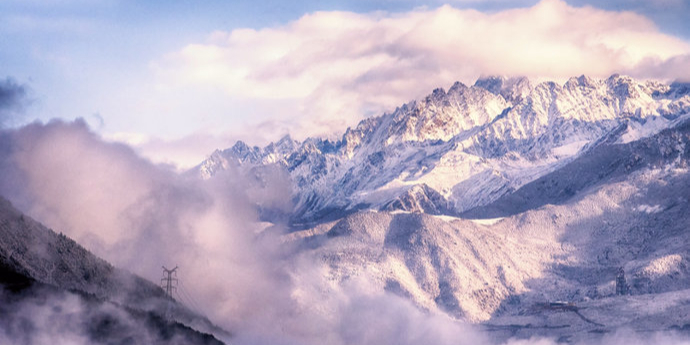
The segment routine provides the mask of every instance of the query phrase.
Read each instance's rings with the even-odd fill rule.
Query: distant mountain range
[[[552,82],[535,83],[525,78],[488,77],[477,80],[473,87],[457,82],[447,91],[438,88],[424,99],[404,104],[391,113],[363,120],[354,128],[348,128],[338,141],[311,137],[300,143],[287,136],[262,148],[239,142],[229,149],[215,151],[195,169],[201,177],[207,178],[232,166],[251,172],[260,188],[266,171],[277,169],[288,172],[292,185],[293,210],[287,215],[293,225],[336,219],[361,209],[418,211],[431,214],[456,215],[486,205],[555,170],[603,143],[627,143],[651,136],[666,128],[672,128],[685,120],[690,112],[690,86],[686,84],[664,84],[656,82],[639,82],[629,77],[614,75],[604,81],[585,77],[572,78],[562,85]],[[276,217],[275,210],[264,210],[264,217],[269,220]]]

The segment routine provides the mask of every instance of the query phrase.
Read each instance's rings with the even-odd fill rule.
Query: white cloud
[[[146,135],[141,133],[133,132],[118,132],[112,134],[104,135],[105,139],[112,142],[118,142],[125,143],[130,146],[140,154],[155,163],[169,165],[180,171],[189,169],[201,163],[202,159],[210,155],[214,150],[227,148],[235,143],[228,138],[210,133],[202,133],[198,132],[176,139],[165,139]]]
[[[271,183],[271,193],[245,195],[244,185],[250,184],[231,172],[214,181],[203,182],[177,174],[164,166],[155,165],[140,157],[126,145],[104,142],[81,121],[70,123],[54,121],[47,124],[35,123],[18,129],[0,131],[0,171],[4,174],[0,184],[0,193],[18,207],[57,231],[64,233],[111,262],[154,281],[160,276],[160,265],[179,265],[185,276],[185,284],[212,318],[229,328],[264,310],[273,308],[284,295],[273,284],[282,278],[273,275],[271,245],[256,243],[252,236],[256,218],[252,202],[275,203],[275,198],[284,198],[285,181]]]
[[[532,7],[488,13],[445,6],[431,10],[417,10],[405,13],[384,13],[316,12],[283,26],[258,30],[244,29],[213,33],[206,42],[189,45],[153,63],[161,84],[169,88],[199,86],[223,89],[231,97],[245,102],[245,110],[255,103],[256,108],[271,109],[271,113],[248,112],[246,121],[256,135],[276,137],[289,130],[295,137],[341,133],[363,117],[380,114],[412,99],[422,97],[436,87],[449,85],[458,80],[471,84],[480,74],[524,75],[537,78],[562,79],[583,74],[596,77],[606,77],[616,72],[643,78],[669,78],[689,76],[690,43],[664,34],[647,18],[631,12],[615,12],[586,7],[573,7],[560,0],[545,0]],[[257,129],[259,124],[272,129],[269,134]],[[266,106],[283,101],[284,107]]]

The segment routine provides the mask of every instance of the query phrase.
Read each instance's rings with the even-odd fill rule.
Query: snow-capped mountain
[[[246,187],[247,199],[265,202],[257,205],[266,221],[290,216],[291,228],[265,226],[245,234],[260,245],[260,254],[277,253],[269,265],[281,279],[268,286],[289,289],[276,294],[282,299],[278,322],[281,329],[292,320],[336,320],[339,305],[360,292],[408,301],[429,314],[476,323],[501,339],[542,335],[577,344],[624,327],[642,332],[690,329],[686,316],[690,311],[689,217],[690,173],[690,86],[638,81],[614,75],[605,80],[576,77],[561,85],[552,82],[536,83],[524,78],[482,78],[470,87],[456,82],[448,91],[438,89],[424,99],[401,106],[392,113],[367,119],[345,132],[339,141],[311,138],[299,143],[288,136],[261,149],[240,142],[225,151],[216,151],[192,173],[223,183],[223,170],[238,170],[256,184]],[[80,313],[69,325],[86,325],[89,341],[126,342],[130,331],[164,344],[170,327],[197,340],[182,343],[216,343],[212,337],[184,328],[197,316],[186,314],[191,320],[166,321],[163,315],[171,301],[153,284],[112,267],[66,237],[57,234],[25,216],[0,197],[0,285],[21,291],[18,295],[1,295],[0,316],[0,330],[17,337],[27,307],[60,319],[76,298]],[[293,203],[286,207],[273,199],[286,199],[287,191],[275,191],[288,180]],[[307,330],[321,337],[321,323],[304,322]],[[226,230],[224,221],[218,233],[198,231],[210,239]],[[351,322],[346,318],[335,327],[350,330]],[[221,212],[235,212],[233,203]],[[148,325],[144,330],[133,326],[139,323]]]
[[[423,309],[443,312],[453,317],[478,323],[498,338],[543,336],[562,339],[566,343],[585,343],[622,327],[640,334],[687,329],[690,295],[690,235],[687,230],[690,225],[690,169],[690,122],[686,121],[656,134],[627,143],[611,140],[593,147],[559,168],[488,204],[466,212],[458,217],[435,215],[431,212],[386,211],[366,210],[285,235],[286,241],[305,244],[300,255],[315,256],[326,269],[325,285],[337,285],[361,278],[378,289],[407,298]],[[617,280],[622,273],[623,284]]]
[[[263,148],[253,147],[238,141],[232,148],[215,152],[197,168],[202,177],[209,178],[219,171],[235,167],[255,175],[260,187],[262,170],[279,168],[288,171],[292,185],[294,209],[291,213],[293,224],[331,219],[365,208],[388,210],[395,209],[453,215],[488,204],[567,163],[587,151],[606,141],[625,143],[647,137],[684,120],[690,113],[690,88],[684,84],[664,84],[650,81],[640,82],[624,76],[615,75],[603,80],[584,77],[572,78],[562,85],[552,82],[535,83],[525,78],[482,77],[472,87],[456,82],[448,91],[437,89],[424,99],[404,104],[391,113],[363,120],[354,128],[348,128],[339,141],[311,138],[299,143],[288,136]]]
[[[318,291],[326,294],[353,281],[363,281],[374,290],[395,294],[413,302],[421,309],[480,324],[496,339],[541,335],[567,342],[586,342],[625,327],[642,333],[689,329],[684,317],[690,310],[690,271],[687,229],[690,219],[688,158],[690,154],[690,86],[639,81],[616,75],[606,79],[572,78],[562,85],[552,82],[534,83],[524,78],[482,78],[470,87],[456,83],[447,92],[439,88],[424,99],[405,104],[390,114],[364,120],[355,128],[348,129],[339,141],[311,138],[299,143],[287,137],[267,148],[249,147],[242,142],[227,150],[217,151],[196,170],[207,179],[225,169],[238,169],[255,178],[257,189],[267,185],[263,178],[276,169],[285,171],[291,181],[294,204],[292,229],[282,238],[297,248],[294,256],[317,264],[323,275]]]

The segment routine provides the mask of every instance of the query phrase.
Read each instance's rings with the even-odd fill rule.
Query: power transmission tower
[[[178,268],[178,266],[172,269],[168,269],[163,265],[164,276],[161,280],[161,287],[164,288],[166,293],[169,297],[174,299],[173,294],[176,290],[178,281],[176,271]]]
[[[625,278],[625,274],[622,266],[618,270],[615,281],[616,283],[616,295],[627,295],[628,293],[628,286]]]

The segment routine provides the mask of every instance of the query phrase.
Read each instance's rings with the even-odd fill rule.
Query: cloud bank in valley
[[[211,34],[207,42],[190,45],[153,63],[161,83],[178,87],[201,86],[224,90],[229,97],[258,105],[252,114],[251,105],[243,108],[255,121],[252,125],[273,140],[279,133],[291,132],[295,137],[339,133],[365,116],[378,115],[412,99],[421,97],[437,87],[451,85],[456,79],[469,84],[482,74],[523,75],[534,78],[562,79],[583,74],[594,77],[606,77],[614,73],[628,74],[638,78],[672,79],[690,79],[690,43],[663,33],[647,18],[631,12],[606,11],[590,7],[573,7],[560,0],[544,0],[532,7],[507,10],[491,13],[457,9],[447,5],[431,10],[422,9],[404,13],[380,13],[320,12],[309,14],[284,26],[257,30],[241,29]]]
[[[129,146],[105,142],[82,121],[68,122],[54,121],[47,124],[35,123],[18,129],[0,131],[0,194],[6,196],[18,207],[57,231],[68,235],[111,262],[152,280],[160,278],[160,265],[180,265],[179,277],[185,290],[200,304],[193,306],[233,333],[233,342],[245,344],[421,344],[492,344],[488,335],[439,313],[421,311],[401,297],[372,289],[365,279],[353,279],[342,286],[335,286],[327,280],[327,267],[317,258],[307,255],[295,256],[279,242],[280,232],[260,231],[253,205],[256,201],[280,206],[286,191],[276,190],[275,186],[287,186],[278,174],[269,178],[277,181],[261,181],[258,186],[274,186],[262,192],[247,190],[258,185],[241,171],[232,170],[209,181],[202,181],[172,172],[171,167],[155,165],[140,157]],[[642,344],[646,343],[681,344],[682,339],[666,335],[653,335],[649,339],[620,333],[603,337],[602,344]],[[44,315],[52,315],[50,303],[38,308],[33,305],[18,306],[17,315],[37,315],[39,330],[54,338],[73,335],[47,326]],[[513,340],[506,344],[557,344],[551,339]],[[0,341],[5,335],[0,330]]]
[[[272,232],[259,236],[254,202],[283,206],[290,190],[247,190],[258,183],[237,170],[205,183],[176,173],[168,166],[152,164],[126,145],[106,142],[80,121],[36,123],[14,130],[0,131],[0,193],[31,216],[64,233],[115,264],[155,281],[160,277],[160,265],[180,265],[180,279],[211,319],[234,332],[237,342],[252,344],[421,344],[489,344],[486,335],[441,315],[424,313],[397,296],[367,290],[365,281],[325,292],[318,262],[288,259]],[[455,9],[449,6],[398,14],[330,12],[313,13],[282,27],[214,33],[207,43],[190,45],[155,64],[161,82],[182,87],[199,84],[219,89],[248,105],[257,104],[257,122],[252,124],[268,137],[287,130],[299,137],[340,132],[362,116],[375,115],[458,79],[469,84],[480,74],[518,74],[538,78],[565,78],[574,75],[606,76],[617,71],[642,78],[690,77],[690,44],[660,32],[649,20],[634,14],[571,7],[561,1],[546,0],[533,7],[490,13]],[[8,79],[0,85],[0,127],[23,109],[27,89]],[[642,344],[650,340],[616,334],[605,337],[602,344]],[[552,339],[510,340],[508,344],[556,344]],[[278,174],[258,184],[288,187]],[[678,338],[661,335],[651,340],[665,344],[682,343]]]
[[[240,186],[241,179],[228,177],[210,185],[178,175],[168,167],[155,165],[140,157],[130,148],[124,145],[104,142],[81,121],[69,123],[54,121],[47,124],[35,123],[16,130],[5,131],[0,134],[0,170],[4,178],[0,181],[0,193],[9,199],[19,208],[59,232],[64,233],[111,262],[154,281],[161,277],[161,265],[172,266],[178,264],[186,286],[194,292],[212,317],[222,318],[226,326],[250,317],[253,310],[261,311],[257,304],[273,304],[264,298],[281,298],[279,291],[269,287],[279,275],[272,276],[272,268],[266,266],[271,259],[270,246],[264,246],[262,251],[255,250],[253,235],[255,216],[250,200]]]
[[[179,277],[182,287],[196,302],[191,306],[232,332],[237,342],[248,344],[320,344],[326,338],[329,344],[377,344],[386,339],[396,339],[399,344],[433,343],[454,345],[457,339],[464,338],[462,344],[482,343],[485,338],[468,327],[441,315],[428,315],[401,298],[368,289],[365,282],[354,282],[347,287],[333,287],[323,280],[321,263],[312,257],[291,260],[290,249],[279,243],[280,231],[257,233],[260,229],[253,204],[257,202],[282,208],[287,186],[279,175],[266,175],[259,185],[270,187],[263,191],[247,188],[258,184],[240,171],[231,171],[210,181],[203,181],[176,173],[167,166],[155,165],[140,157],[129,146],[105,142],[88,128],[84,121],[64,122],[56,120],[46,124],[36,123],[18,129],[0,131],[0,194],[12,201],[18,208],[52,228],[69,236],[114,264],[154,281],[161,277],[161,265],[179,265]],[[16,315],[25,315],[25,308],[20,305]],[[57,335],[53,329],[46,329],[46,334]],[[64,335],[80,334],[70,329]]]

